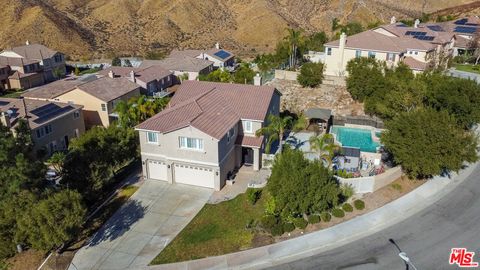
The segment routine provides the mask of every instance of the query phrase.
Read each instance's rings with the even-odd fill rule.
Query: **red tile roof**
[[[412,69],[419,70],[425,70],[427,66],[427,63],[422,62],[415,59],[411,57],[405,57],[403,60],[404,63]]]
[[[274,87],[204,82],[192,81],[185,81],[176,92],[170,103],[168,108],[137,126],[137,129],[150,130],[165,133],[170,132],[188,126],[192,126],[217,139],[221,139],[228,131],[242,119],[246,119],[264,121],[267,115],[269,106],[274,95],[279,94]]]
[[[159,80],[167,77],[173,74],[172,72],[158,65],[154,65],[144,68],[122,67],[112,67],[102,70],[98,72],[100,75],[107,76],[110,71],[113,71],[115,75],[122,77],[130,77],[130,71],[134,71],[136,79],[140,80],[146,83],[148,83],[154,80]]]
[[[263,136],[257,137],[249,136],[245,136],[239,135],[237,138],[235,143],[238,145],[242,146],[258,148],[261,148],[263,141],[264,137]]]

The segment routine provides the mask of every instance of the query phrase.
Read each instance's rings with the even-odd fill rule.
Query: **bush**
[[[295,225],[292,223],[284,223],[283,228],[284,232],[290,232],[294,230],[295,229]]]
[[[261,225],[265,230],[270,231],[276,226],[278,222],[278,218],[272,215],[267,215],[263,217],[262,217],[261,221]]]
[[[363,210],[365,208],[365,204],[364,201],[363,201],[359,199],[358,199],[354,201],[354,205],[355,209],[359,210]]]
[[[315,87],[321,84],[324,78],[323,71],[325,66],[321,63],[305,63],[301,68],[300,73],[297,78],[298,83],[304,87]]]
[[[329,222],[331,220],[331,216],[330,213],[324,212],[325,213],[321,213],[321,220],[324,222]]]
[[[352,212],[353,210],[353,208],[351,204],[347,203],[346,203],[342,205],[342,209],[346,212]]]
[[[254,205],[260,198],[262,190],[260,189],[248,188],[247,191],[247,200],[248,200],[250,204]]]
[[[279,236],[283,234],[284,232],[283,226],[282,224],[278,224],[274,226],[271,230],[271,234],[274,236]]]
[[[345,215],[344,211],[342,209],[336,208],[332,210],[332,215],[335,217],[339,218],[343,218]]]
[[[308,224],[308,222],[303,218],[296,218],[294,221],[294,223],[295,227],[296,227],[300,229],[305,229]]]
[[[315,224],[320,222],[320,216],[318,215],[312,215],[308,216],[308,223],[313,224]]]
[[[352,196],[355,192],[355,191],[352,185],[346,184],[342,184],[341,187],[341,194],[343,198],[344,202],[345,201]]]

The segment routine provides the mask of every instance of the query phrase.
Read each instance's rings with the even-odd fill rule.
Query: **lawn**
[[[9,91],[4,94],[5,95],[0,96],[0,97],[5,98],[18,98],[25,92],[23,91]]]
[[[245,226],[253,220],[258,220],[263,216],[265,207],[264,203],[266,200],[263,195],[256,204],[252,205],[247,201],[246,194],[241,194],[234,199],[217,204],[207,204],[176,238],[150,263],[153,264],[159,264],[170,263],[189,260],[224,254],[252,248],[255,235],[256,234]]]
[[[456,70],[458,70],[468,72],[480,74],[480,66],[471,65],[467,64],[458,64],[455,66]]]

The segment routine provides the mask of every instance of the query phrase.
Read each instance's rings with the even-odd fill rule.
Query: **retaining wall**
[[[366,193],[373,192],[383,187],[388,185],[398,178],[402,176],[402,171],[400,166],[398,166],[388,170],[381,174],[374,176],[369,177],[349,178],[343,178],[336,176],[336,177],[340,182],[342,184],[346,184],[351,185],[354,189],[356,193]]]

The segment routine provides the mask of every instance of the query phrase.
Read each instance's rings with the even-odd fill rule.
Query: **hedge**
[[[300,217],[301,218],[298,218],[294,219],[294,224],[297,228],[301,229],[305,229],[308,224],[308,223],[305,219]]]
[[[320,216],[318,215],[309,215],[308,218],[308,223],[313,224],[319,223],[320,221]]]
[[[280,224],[275,225],[271,230],[271,234],[274,236],[279,236],[283,234],[284,232],[283,224],[280,223]]]
[[[283,228],[284,232],[290,232],[294,230],[295,229],[295,225],[292,223],[284,223]]]
[[[336,208],[332,210],[332,215],[335,217],[339,218],[343,218],[345,215],[344,211],[343,210],[339,208]]]
[[[346,203],[342,205],[342,209],[346,212],[352,212],[353,210],[353,208],[351,204],[347,203]]]
[[[326,212],[322,213],[321,214],[321,220],[324,222],[329,222],[331,220],[331,216],[330,213]]]
[[[354,201],[354,205],[355,209],[359,210],[363,210],[365,208],[365,204],[364,201],[363,201],[359,199],[358,199]]]

